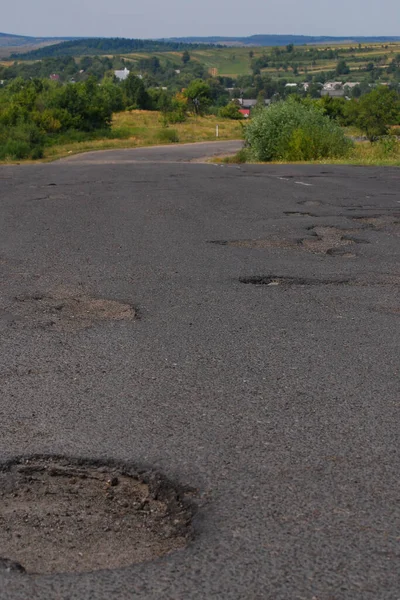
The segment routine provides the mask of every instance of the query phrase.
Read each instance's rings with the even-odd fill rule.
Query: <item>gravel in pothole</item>
[[[159,475],[152,474],[140,476],[128,467],[99,464],[60,458],[22,459],[0,467],[0,570],[41,574],[67,572],[83,572],[124,567],[137,563],[151,560],[186,546],[191,537],[192,506],[184,499],[184,493]]]
[[[16,296],[11,312],[21,321],[40,327],[49,327],[55,329],[81,329],[89,327],[100,321],[112,321],[133,320],[136,316],[136,311],[132,305],[114,300],[93,297],[83,294],[38,294]]]

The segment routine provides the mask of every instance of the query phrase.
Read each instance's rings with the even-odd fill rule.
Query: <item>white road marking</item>
[[[282,177],[278,177],[278,179],[286,181],[289,181],[289,178]]]
[[[307,186],[312,186],[312,184],[298,181],[295,182],[295,183],[300,185]]]

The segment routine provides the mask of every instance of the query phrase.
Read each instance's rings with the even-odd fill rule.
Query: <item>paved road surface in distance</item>
[[[0,600],[232,599],[237,600],[394,600],[399,598],[399,463],[400,169],[330,166],[221,166],[184,162],[217,152],[235,151],[234,143],[195,146],[94,153],[47,165],[1,167],[0,266],[1,270],[0,355],[0,460],[37,453],[121,459],[159,470],[175,481],[198,488],[199,509],[195,522],[196,537],[188,548],[154,562],[111,572],[33,577],[0,573]],[[132,303],[139,309],[140,320],[97,322],[92,328],[51,329],[22,314],[15,298],[55,292],[79,290],[97,297]]]

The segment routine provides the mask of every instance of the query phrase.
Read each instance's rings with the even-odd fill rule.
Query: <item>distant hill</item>
[[[97,55],[102,54],[127,54],[135,52],[153,52],[193,50],[207,47],[240,46],[285,46],[289,44],[297,45],[318,44],[324,44],[328,45],[344,43],[381,43],[400,42],[400,37],[377,36],[373,37],[357,37],[347,36],[339,37],[292,35],[256,35],[245,37],[194,37],[166,38],[158,40],[122,38],[78,38],[36,37],[22,36],[4,33],[0,33],[0,54],[4,55],[8,48],[12,58],[33,60],[37,59],[70,56]]]
[[[13,48],[23,46],[33,46],[52,43],[56,44],[62,41],[77,39],[72,37],[34,37],[17,35],[5,33],[0,33],[0,48],[9,47]]]
[[[352,43],[383,43],[396,42],[400,41],[400,37],[380,36],[371,37],[349,36],[338,37],[322,36],[286,35],[274,35],[267,34],[263,35],[254,35],[246,37],[223,37],[219,36],[209,37],[190,37],[168,38],[164,41],[174,41],[183,43],[208,44],[213,44],[233,46],[285,46],[289,44],[299,45],[316,44],[328,44],[343,43],[347,42]]]

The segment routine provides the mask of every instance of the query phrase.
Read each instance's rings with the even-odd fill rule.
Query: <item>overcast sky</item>
[[[400,0],[214,0],[17,0],[4,2],[1,12],[0,32],[37,36],[110,36],[147,38],[181,36],[235,35],[268,34],[352,35],[400,35]]]

